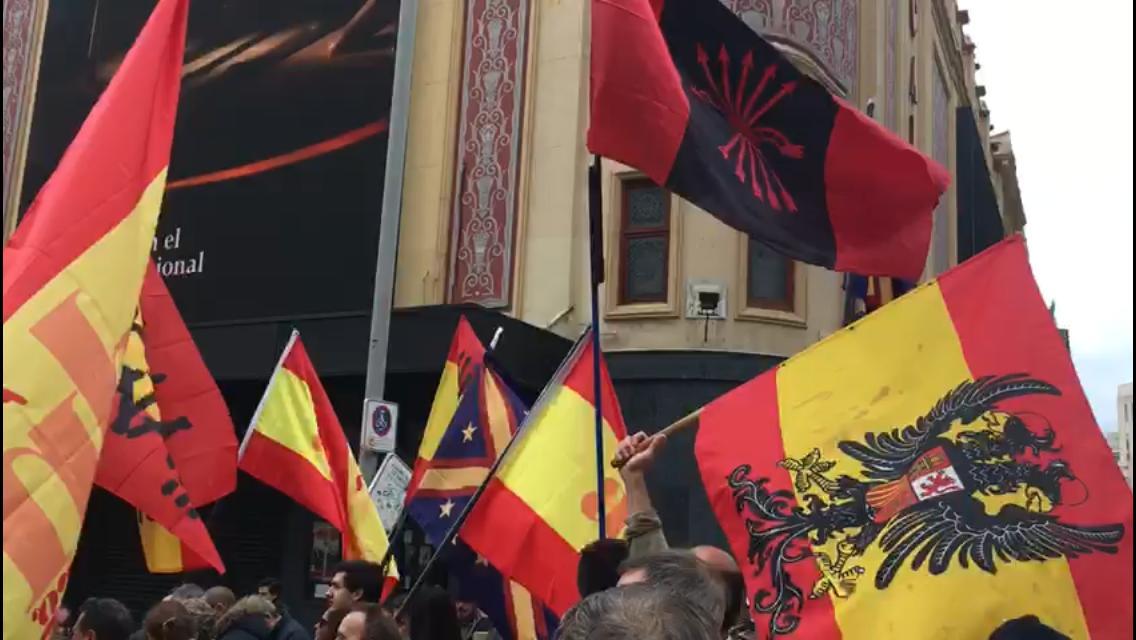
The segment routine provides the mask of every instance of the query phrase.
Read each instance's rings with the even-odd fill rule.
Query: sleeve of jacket
[[[630,558],[636,558],[667,549],[669,546],[662,528],[661,520],[655,511],[633,513],[626,521],[627,527],[624,534],[629,546],[629,554]]]

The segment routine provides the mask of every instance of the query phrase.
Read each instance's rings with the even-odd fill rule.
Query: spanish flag
[[[387,537],[341,426],[297,332],[293,332],[242,443],[238,456],[240,469],[282,492],[339,530],[343,535],[343,558],[381,562],[388,548]],[[389,586],[398,579],[394,563],[390,563],[387,577]]]
[[[460,533],[461,539],[505,576],[525,587],[533,596],[561,616],[579,600],[576,573],[581,549],[598,537],[598,499],[596,483],[596,465],[592,341],[588,333],[579,342],[522,425],[513,446],[467,518]],[[604,420],[604,459],[610,459],[626,430],[611,380],[601,359],[602,405]],[[617,472],[605,465],[606,524],[609,537],[620,536],[627,516],[625,488]]]
[[[46,636],[65,588],[106,430],[111,418],[124,347],[135,313],[165,185],[184,49],[187,0],[162,0],[5,249],[3,257],[4,637],[23,639]]]
[[[1022,237],[1012,237],[833,335],[702,409],[694,449],[706,493],[745,575],[758,629],[774,638],[986,638],[1006,621],[1030,616],[1072,638],[1126,638],[1132,634],[1132,497],[1096,424],[1069,357],[1033,279]]]
[[[159,273],[151,262],[146,273],[138,313],[128,343],[118,389],[120,394],[96,474],[95,482],[139,509],[139,528],[147,569],[153,573],[178,573],[212,567],[223,574],[224,567],[197,510],[233,491],[236,483],[236,439],[233,424],[219,390],[208,371]]]

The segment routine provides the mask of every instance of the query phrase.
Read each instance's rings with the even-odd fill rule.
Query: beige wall
[[[586,167],[588,157],[584,142],[587,118],[587,0],[532,0],[529,27],[528,62],[514,275],[515,285],[510,313],[532,324],[573,337],[587,325],[589,312]],[[813,267],[799,268],[796,315],[748,313],[742,307],[744,244],[740,234],[677,198],[672,203],[671,298],[667,304],[636,308],[618,308],[612,295],[602,292],[605,348],[616,350],[675,348],[727,350],[787,356],[839,328],[842,314],[842,276]],[[414,70],[411,124],[395,302],[402,306],[445,303],[445,272],[458,77],[461,65],[461,3],[448,0],[422,0]],[[954,109],[960,98],[974,100],[973,56],[964,61],[961,34],[952,1],[936,9],[929,0],[918,0],[917,34],[911,38],[907,0],[899,0],[895,94],[888,95],[884,64],[887,0],[864,0],[860,3],[858,80],[845,97],[860,107],[873,97],[880,118],[887,100],[899,98],[895,113],[902,124],[913,111],[916,117],[916,145],[930,155],[933,143],[932,74],[939,63],[949,83],[949,164],[954,158]],[[704,341],[704,320],[684,318],[688,282],[709,281],[723,285],[727,298],[727,319],[710,321],[709,338]],[[605,208],[608,279],[615,280],[618,256],[612,250],[616,221],[610,208]],[[605,203],[618,198],[618,177],[631,169],[604,162]],[[948,264],[955,263],[955,201],[953,185],[946,196],[950,228]],[[908,58],[916,54],[917,105],[907,100]],[[793,55],[814,76],[825,75],[804,56]]]

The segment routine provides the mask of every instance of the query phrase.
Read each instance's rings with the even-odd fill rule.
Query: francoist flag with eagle
[[[1014,236],[881,308],[706,406],[700,413],[695,452],[704,489],[747,579],[753,618],[764,637],[872,639],[986,638],[1005,621],[1030,616],[1074,639],[1131,638],[1133,621],[1132,496],[1094,419],[1068,353],[1032,277],[1023,238]]]

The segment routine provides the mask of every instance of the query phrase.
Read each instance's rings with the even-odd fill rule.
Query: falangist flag
[[[703,0],[592,0],[590,150],[643,171],[654,181],[788,257],[840,271],[918,280],[923,271],[929,249],[933,211],[950,178],[943,168],[794,68],[786,58],[719,2]]]
[[[1032,277],[1023,240],[1017,235],[898,299],[703,408],[694,449],[706,493],[746,577],[757,628],[772,638],[986,638],[1006,620],[1030,616],[1072,638],[1131,638],[1133,619],[1132,498],[1094,419],[1067,352]]]
[[[66,587],[106,431],[111,418],[124,347],[134,319],[166,181],[185,40],[187,0],[160,0],[144,28],[3,252],[3,417],[4,639],[46,638]]]

